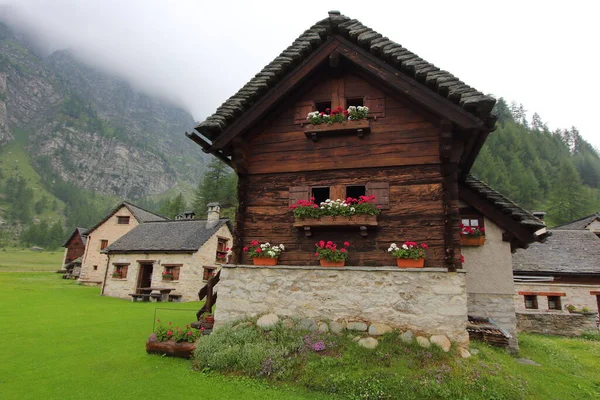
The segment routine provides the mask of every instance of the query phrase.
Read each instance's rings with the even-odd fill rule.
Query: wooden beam
[[[503,241],[511,240],[511,246],[514,240],[518,240],[518,247],[522,247],[537,240],[533,234],[522,227],[518,222],[514,220],[507,214],[498,209],[496,206],[473,190],[463,185],[459,185],[459,197],[468,204],[488,218],[502,229],[514,235],[503,235]]]
[[[329,56],[340,44],[338,39],[331,38],[308,56],[308,58],[297,67],[252,106],[243,114],[232,123],[216,138],[211,147],[211,152],[214,150],[219,150],[226,146],[233,138],[242,133],[252,125],[263,117],[280,101],[293,90],[299,86],[303,79],[307,77],[318,65],[327,60]]]
[[[566,292],[544,292],[524,291],[520,291],[519,290],[518,295],[528,295],[547,296],[558,296],[562,297],[566,296]]]
[[[191,133],[185,132],[185,135],[190,139],[201,146],[203,150],[203,152],[212,154],[218,158],[230,167],[233,168],[232,161],[220,152],[218,151],[210,152],[210,144],[203,139],[195,133]]]
[[[370,53],[358,47],[344,38],[339,38],[341,44],[338,48],[339,53],[346,58],[366,71],[376,76],[381,80],[398,91],[408,96],[417,103],[443,117],[453,122],[464,129],[483,128],[484,122],[461,107],[421,84]]]

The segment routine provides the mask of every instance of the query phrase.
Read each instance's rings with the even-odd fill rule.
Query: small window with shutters
[[[369,117],[373,117],[378,118],[385,117],[385,98],[382,93],[379,95],[367,95],[364,99],[364,105],[369,108]]]
[[[345,199],[349,197],[357,198],[363,195],[375,197],[375,203],[378,208],[385,210],[390,208],[389,182],[370,182],[364,185],[344,185],[322,186],[312,186],[314,187],[305,186],[289,187],[289,206],[295,205],[300,200],[304,200],[308,201],[311,197],[314,197],[314,201],[317,205],[328,199]]]
[[[128,268],[129,264],[116,264],[116,263],[112,265],[114,266],[112,277],[114,279],[126,279],[127,277]]]
[[[382,210],[386,210],[390,208],[390,195],[389,182],[370,182],[366,184],[366,195],[375,197],[374,201],[375,201],[376,206]]]
[[[309,112],[315,111],[316,105],[314,101],[303,101],[305,102],[300,102],[296,104],[294,116],[294,124],[298,124],[307,123],[307,116]]]
[[[164,269],[162,276],[163,281],[164,280],[179,280],[181,264],[165,265],[167,264],[163,265]]]

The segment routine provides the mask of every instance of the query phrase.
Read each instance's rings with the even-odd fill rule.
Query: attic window
[[[328,199],[330,199],[330,188],[328,187],[313,187],[311,190],[311,196],[314,197],[314,203],[318,205],[323,202],[324,202]]]
[[[361,196],[365,196],[366,194],[366,186],[364,185],[357,185],[355,186],[346,186],[346,198],[350,197],[353,198],[357,199]]]
[[[219,262],[227,262],[227,256],[229,251],[229,247],[227,246],[228,242],[228,238],[218,237],[216,256],[216,261]]]
[[[117,216],[117,223],[120,224],[129,224],[130,218],[129,216]]]
[[[329,113],[325,110],[330,109],[331,109],[332,102],[330,101],[319,101],[321,102],[316,102],[315,105],[316,111],[322,112],[325,113]]]
[[[364,98],[360,97],[362,98],[350,98],[346,99],[346,108],[350,107],[351,106],[359,107],[360,106],[364,106]]]

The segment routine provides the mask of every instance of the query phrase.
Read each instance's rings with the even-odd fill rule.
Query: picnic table
[[[172,288],[150,287],[139,287],[138,292],[144,297],[146,297],[155,301],[168,301],[169,294],[176,289]]]

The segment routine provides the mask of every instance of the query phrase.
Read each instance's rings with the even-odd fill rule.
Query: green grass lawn
[[[64,254],[64,249],[59,249],[55,251],[49,251],[37,252],[26,249],[6,248],[8,249],[0,249],[0,272],[15,271],[24,271],[28,272],[35,271],[56,271],[61,268]]]
[[[145,354],[144,342],[152,330],[155,310],[160,320],[183,324],[193,321],[200,303],[132,303],[125,300],[99,296],[99,288],[79,286],[76,282],[59,279],[59,275],[47,272],[5,272],[21,269],[26,271],[45,270],[54,271],[62,256],[59,252],[52,254],[12,250],[0,255],[0,319],[0,399],[126,399],[130,398],[233,399],[306,399],[331,398],[294,386],[271,386],[265,381],[233,376],[222,376],[215,373],[205,374],[191,370],[191,361]],[[445,398],[534,399],[600,399],[600,341],[520,334],[521,357],[533,359],[543,366],[522,365],[503,351],[481,344],[473,343],[472,347],[480,349],[480,354],[461,362],[462,368],[470,368],[469,373],[489,374],[508,386],[514,381],[520,395],[510,397],[498,392],[481,397],[486,388],[472,381],[469,387],[477,387],[478,395],[464,395],[464,386],[441,388]],[[386,368],[381,365],[376,367],[374,355],[356,350],[350,361],[364,356],[363,362],[355,362],[351,369],[338,369],[341,359],[322,357],[322,381],[343,374],[361,375]],[[420,373],[426,376],[428,372],[411,370],[413,376]],[[156,310],[165,307],[184,311]],[[428,384],[435,385],[433,378]]]
[[[191,310],[183,312],[158,310],[158,318],[184,324],[195,320],[195,313],[201,303],[132,303],[125,300],[99,296],[99,288],[79,286],[76,282],[59,279],[58,274],[0,272],[0,330],[2,337],[0,348],[0,399],[131,399],[135,398],[204,399],[306,399],[319,397],[301,390],[283,387],[273,388],[264,383],[244,378],[223,377],[215,374],[206,375],[192,370],[190,361],[145,354],[144,342],[152,330],[155,309],[163,307]]]

